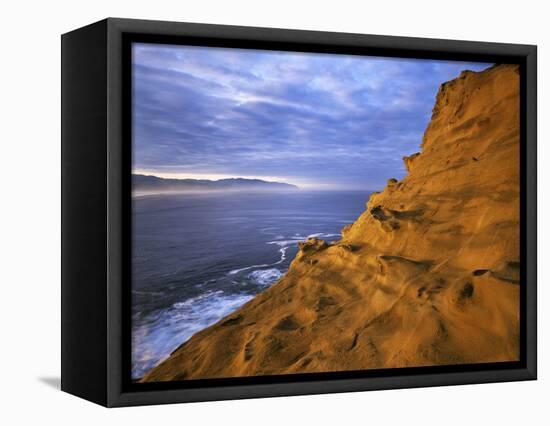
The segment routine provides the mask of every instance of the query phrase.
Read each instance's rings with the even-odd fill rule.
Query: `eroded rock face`
[[[403,157],[403,159],[407,172],[410,172],[412,169],[413,164],[415,160],[420,154],[421,153],[415,153],[411,155]]]
[[[402,181],[391,180],[381,192],[372,195],[363,214],[352,224],[344,227],[342,240],[330,244],[313,238],[303,243],[287,274],[277,283],[228,317],[195,335],[145,377],[144,381],[174,380],[183,374],[186,379],[400,367],[519,360],[519,198],[519,78],[516,66],[500,65],[478,73],[468,71],[441,86],[431,120],[422,142],[422,151],[404,160],[409,173]]]
[[[308,239],[304,242],[298,242],[299,251],[296,256],[295,261],[305,261],[311,264],[317,263],[317,259],[311,258],[311,255],[323,251],[329,247],[329,243],[323,240],[318,238],[313,237]]]
[[[298,246],[302,254],[309,254],[317,252],[325,249],[330,245],[325,241],[318,238],[313,237],[308,239],[304,242],[298,242]]]

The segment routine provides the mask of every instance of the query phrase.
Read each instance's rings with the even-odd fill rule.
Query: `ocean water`
[[[299,191],[267,193],[217,193],[157,195],[133,198],[132,284],[132,377],[138,378],[165,358],[177,347],[197,332],[207,327],[235,310],[282,277],[298,250],[297,243],[313,236],[332,241],[340,238],[340,231],[344,225],[351,223],[363,212],[369,193],[365,192]]]

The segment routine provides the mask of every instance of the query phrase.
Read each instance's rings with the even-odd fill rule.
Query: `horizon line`
[[[138,175],[150,177],[154,177],[159,179],[174,180],[196,180],[212,182],[217,182],[227,180],[256,180],[269,183],[278,183],[292,185],[298,187],[300,186],[286,181],[276,180],[266,180],[265,178],[255,177],[247,177],[237,176],[225,177],[216,179],[200,177],[172,177],[160,176],[156,174],[141,172],[132,171],[131,175]]]
[[[333,191],[344,190],[352,190],[370,192],[375,191],[375,189],[366,189],[335,184],[329,184],[304,182],[298,183],[293,182],[281,177],[267,176],[255,176],[219,174],[203,174],[181,173],[158,173],[150,171],[137,169],[131,171],[131,175],[136,175],[149,176],[161,179],[186,180],[199,180],[212,182],[216,182],[224,180],[236,179],[251,180],[259,180],[264,182],[286,184],[292,185],[301,190],[329,190]]]

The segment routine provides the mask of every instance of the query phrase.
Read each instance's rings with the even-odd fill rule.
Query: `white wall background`
[[[295,424],[412,424],[435,425],[519,424],[531,420],[531,424],[549,424],[550,375],[548,366],[550,293],[545,287],[550,281],[547,253],[550,249],[550,229],[546,221],[550,211],[550,201],[547,189],[550,184],[548,126],[550,111],[547,79],[550,74],[548,16],[544,1],[482,1],[478,0],[444,1],[365,1],[231,0],[169,1],[165,0],[5,1],[0,4],[0,62],[0,203],[0,283],[0,423],[7,425],[45,423],[94,425],[127,424],[137,425],[188,424],[290,425]],[[58,391],[60,344],[60,34],[108,16],[333,31],[539,44],[539,266],[539,381],[532,382],[236,401],[108,410]]]

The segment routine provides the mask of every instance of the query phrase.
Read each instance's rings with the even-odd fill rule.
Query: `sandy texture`
[[[519,78],[517,66],[500,65],[479,73],[465,71],[456,79],[441,85],[431,121],[424,135],[421,153],[404,158],[409,174],[401,182],[391,178],[383,191],[372,195],[363,214],[352,224],[344,227],[342,239],[332,245],[314,238],[303,243],[287,274],[277,283],[226,318],[196,334],[144,377],[143,381],[153,381],[365,369],[517,360],[519,356],[519,175]]]

